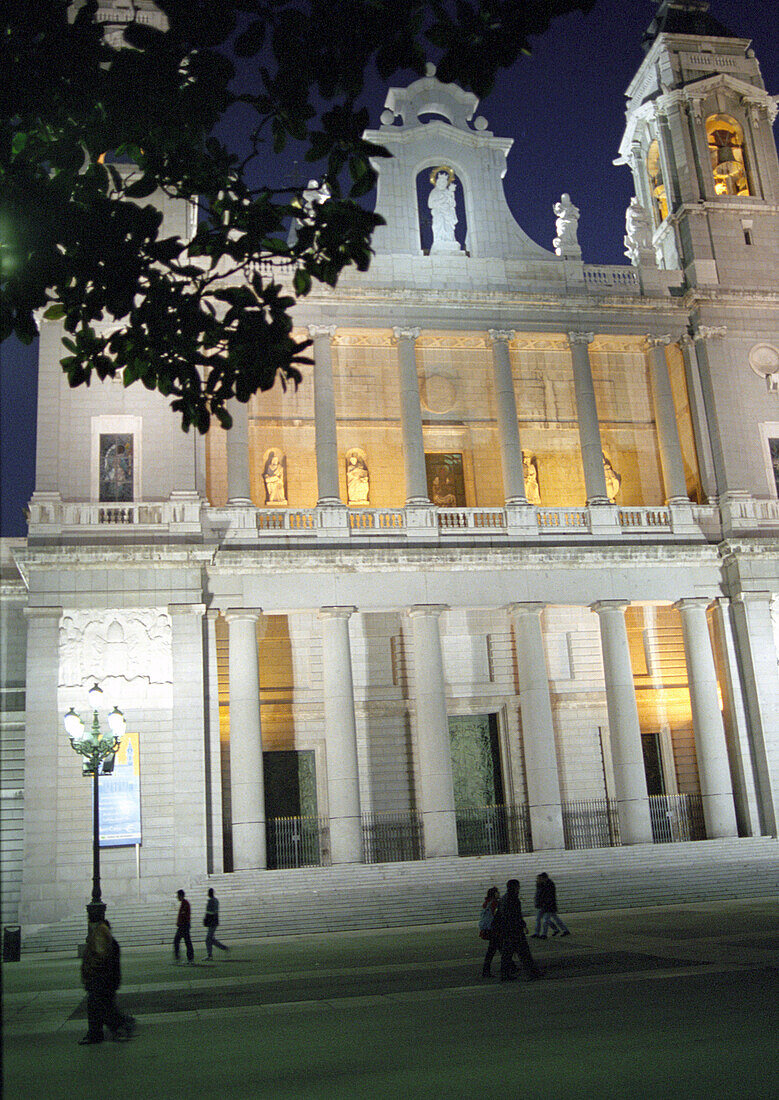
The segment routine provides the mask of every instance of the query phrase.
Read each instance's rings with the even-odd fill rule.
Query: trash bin
[[[21,947],[21,926],[17,925],[3,927],[3,950],[2,954],[3,962],[20,961]]]

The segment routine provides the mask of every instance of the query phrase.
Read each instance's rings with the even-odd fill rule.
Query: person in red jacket
[[[191,904],[186,900],[184,889],[178,889],[177,894],[180,905],[177,920],[177,927],[173,942],[174,962],[179,962],[179,949],[182,938],[186,947],[187,962],[192,965],[194,961],[194,949],[192,944],[190,932],[191,922]]]

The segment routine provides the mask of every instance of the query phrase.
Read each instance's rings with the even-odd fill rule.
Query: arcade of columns
[[[265,867],[266,851],[257,631],[260,608],[229,608],[225,614],[229,625],[233,858],[235,870]],[[407,607],[416,669],[415,710],[425,857],[457,855],[453,782],[439,619],[445,605]],[[361,813],[349,625],[355,606],[321,607],[324,671],[324,716],[332,863],[362,861]],[[540,616],[543,603],[519,603],[509,606],[517,647],[527,792],[533,845],[536,850],[564,847],[562,812],[552,710]],[[599,619],[616,796],[623,844],[649,843],[652,835],[638,714],[625,617],[628,600],[605,600],[591,605]],[[679,601],[704,813],[708,837],[735,836],[737,831],[726,743],[706,613],[709,599],[701,597]],[[339,491],[336,422],[331,347],[335,326],[310,326],[314,347],[315,442],[319,508],[344,508]],[[422,419],[415,348],[419,328],[396,328],[407,508],[428,506]],[[589,352],[593,332],[570,332],[569,338],[588,507],[610,512],[603,467],[601,438]],[[519,428],[509,348],[513,330],[490,330],[506,508],[527,509]],[[669,506],[687,503],[683,462],[665,352],[670,336],[647,337],[651,387],[663,479]],[[228,440],[228,504],[250,505],[247,406],[239,404]]]

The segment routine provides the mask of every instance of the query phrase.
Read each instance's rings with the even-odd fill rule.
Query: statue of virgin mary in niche
[[[455,203],[456,180],[453,168],[444,165],[433,168],[430,174],[430,181],[433,186],[428,198],[428,204],[431,214],[433,239],[430,252],[460,252],[461,247],[455,238],[455,227],[458,221]]]

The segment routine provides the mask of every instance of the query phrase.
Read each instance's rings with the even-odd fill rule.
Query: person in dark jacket
[[[128,1040],[135,1024],[134,1018],[121,1014],[114,1001],[121,980],[120,947],[113,937],[107,920],[90,923],[81,968],[82,981],[87,993],[87,1009],[88,1031],[79,1041],[79,1045],[89,1045],[102,1042],[104,1038],[103,1025],[108,1027],[112,1040],[121,1041]]]
[[[516,972],[512,958],[517,955],[528,980],[537,980],[542,974],[533,959],[526,938],[526,925],[522,915],[519,891],[519,880],[512,879],[507,882],[506,892],[500,902],[499,915],[501,930],[501,954],[500,981],[516,979]]]
[[[547,938],[548,927],[552,927],[553,936],[560,932],[564,935],[570,935],[569,930],[557,913],[556,889],[554,881],[545,872],[537,875],[536,884],[535,906],[537,910],[537,915],[535,931],[532,938]]]
[[[205,944],[207,954],[206,959],[211,961],[212,957],[213,946],[217,946],[223,951],[227,952],[230,949],[216,938],[216,929],[219,924],[219,902],[215,895],[213,888],[209,888],[204,919],[204,924],[207,929]]]
[[[183,889],[179,889],[176,894],[180,904],[177,919],[177,925],[173,943],[174,962],[179,963],[179,950],[182,938],[185,944],[187,961],[190,965],[194,963],[194,949],[192,944],[190,931],[191,925],[191,907]]]
[[[500,931],[500,922],[497,918],[500,901],[500,893],[497,886],[493,886],[487,892],[482,907],[483,913],[480,925],[484,924],[480,931],[481,938],[488,940],[488,944],[482,968],[482,978],[491,977],[491,966],[492,960],[499,949],[501,936]]]

